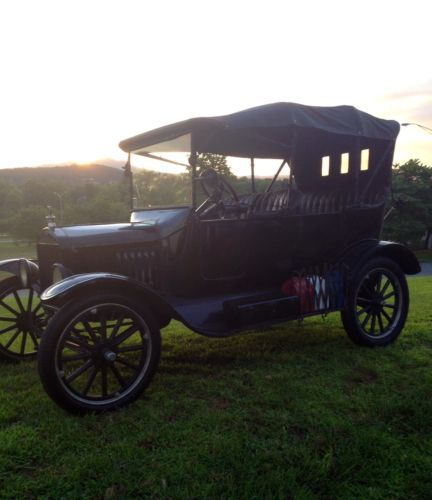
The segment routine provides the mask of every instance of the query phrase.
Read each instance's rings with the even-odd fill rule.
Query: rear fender
[[[393,242],[374,240],[364,240],[346,250],[339,262],[345,265],[349,269],[349,274],[353,274],[368,260],[375,257],[385,257],[391,259],[399,265],[405,274],[412,275],[419,273],[421,268],[417,258],[412,251],[403,245]]]
[[[418,274],[421,270],[420,264],[414,253],[409,249],[403,245],[397,243],[385,241],[381,241],[377,250],[376,255],[386,257],[391,259],[397,262],[405,274],[412,275]]]
[[[78,296],[82,297],[83,293],[95,296],[101,293],[116,293],[137,299],[152,310],[158,320],[160,327],[166,326],[171,318],[178,317],[175,312],[165,299],[149,288],[142,283],[122,275],[107,273],[90,273],[71,276],[56,283],[47,288],[41,295],[41,300],[44,305],[51,309],[58,309],[66,303]]]

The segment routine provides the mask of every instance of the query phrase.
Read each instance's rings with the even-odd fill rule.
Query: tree
[[[103,223],[116,222],[124,222],[128,221],[130,216],[125,186],[121,183],[114,183],[107,185],[94,185],[90,188],[87,184],[80,192],[77,192],[75,198],[69,198],[65,210],[65,224]]]
[[[426,245],[432,231],[432,168],[423,164],[417,159],[412,159],[402,165],[395,165],[393,172],[393,181],[392,185],[394,202],[396,209],[385,222],[384,230],[384,234],[386,238],[398,241],[407,244],[411,244],[418,245],[422,238],[426,235]]]
[[[208,153],[202,153],[198,155],[197,164],[197,176],[202,172],[208,168],[212,168],[219,174],[225,177],[230,178],[235,177],[227,163],[227,160],[225,156],[216,154]]]
[[[18,188],[14,185],[8,182],[3,182],[5,183],[0,183],[0,212],[2,217],[7,217],[13,214],[16,210],[22,206],[22,194]]]
[[[137,197],[137,202],[139,207],[175,204],[173,205],[190,203],[191,197],[191,183],[190,176],[186,174],[171,174],[148,170],[142,170],[134,174],[134,184]]]
[[[36,241],[40,235],[42,229],[46,224],[45,215],[46,217],[47,212],[46,208],[35,206],[22,208],[8,220],[7,227],[7,232],[12,235],[15,239],[19,240],[21,239],[29,241]]]

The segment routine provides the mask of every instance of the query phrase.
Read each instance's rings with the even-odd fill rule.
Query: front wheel
[[[48,395],[61,407],[71,412],[78,413],[106,411],[123,406],[135,400],[149,384],[158,366],[161,347],[160,333],[152,313],[140,303],[118,295],[101,295],[97,297],[86,297],[80,300],[73,300],[67,303],[57,312],[48,325],[40,344],[38,356],[38,365],[41,381]]]
[[[349,337],[357,344],[369,346],[383,346],[392,343],[400,334],[404,326],[407,317],[409,304],[409,293],[405,275],[397,263],[390,259],[378,257],[370,260],[358,271],[348,291],[345,307],[341,314],[343,325]]]

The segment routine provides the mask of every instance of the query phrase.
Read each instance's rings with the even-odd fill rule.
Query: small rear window
[[[329,176],[330,166],[330,157],[328,156],[326,156],[322,158],[321,173],[322,176]]]
[[[368,170],[369,166],[369,149],[365,149],[361,151],[361,164],[360,169],[361,171],[365,171]]]
[[[343,174],[347,174],[349,171],[349,153],[345,153],[341,154],[341,164],[340,173]]]

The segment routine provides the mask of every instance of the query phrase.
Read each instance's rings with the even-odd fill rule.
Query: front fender
[[[42,292],[41,297],[42,303],[50,308],[58,309],[70,300],[85,293],[89,293],[94,294],[110,292],[117,293],[138,298],[155,313],[161,323],[168,319],[178,317],[174,310],[163,297],[142,283],[126,276],[109,273],[98,272],[96,273],[90,273],[74,275],[58,282],[52,285]]]

